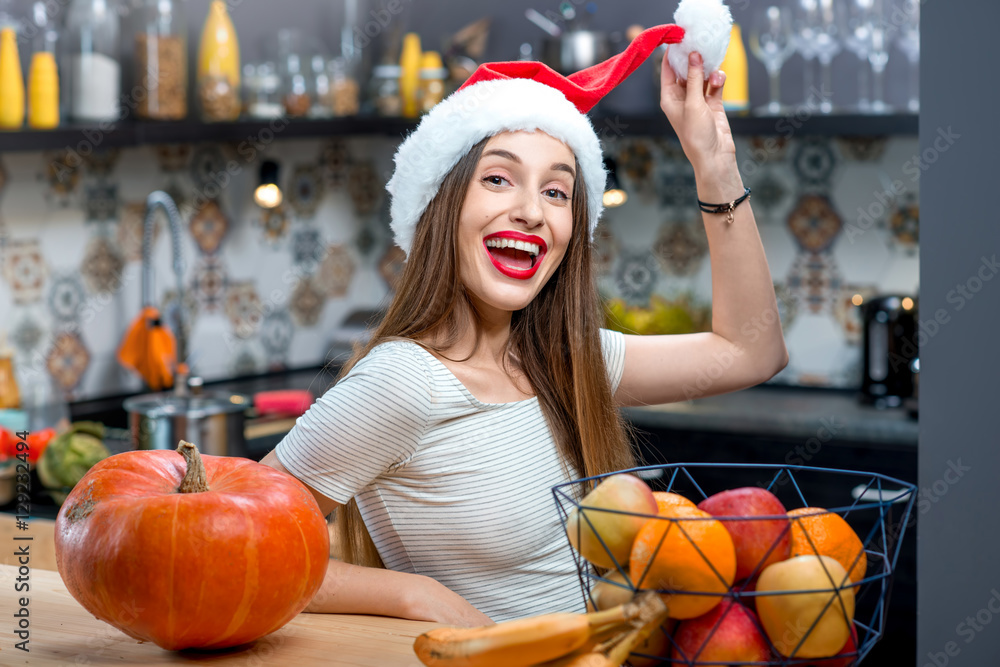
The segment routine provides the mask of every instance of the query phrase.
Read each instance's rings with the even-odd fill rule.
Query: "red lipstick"
[[[524,280],[532,278],[538,270],[547,251],[547,245],[541,237],[514,231],[504,231],[489,235],[483,239],[483,246],[487,256],[497,270],[504,275],[513,279]],[[501,238],[539,245],[540,251],[530,269],[518,269],[505,265],[497,260],[489,250],[486,244],[487,240]]]

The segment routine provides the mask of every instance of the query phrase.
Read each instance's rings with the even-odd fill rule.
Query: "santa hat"
[[[591,238],[603,209],[603,194],[606,178],[600,141],[586,114],[603,97],[628,76],[661,44],[670,44],[669,63],[679,77],[686,78],[689,52],[696,51],[702,54],[705,72],[712,72],[720,66],[728,45],[732,20],[728,8],[719,0],[681,0],[674,16],[675,24],[656,26],[640,33],[620,55],[565,77],[542,63],[521,61],[482,64],[460,89],[433,108],[399,147],[395,157],[395,172],[386,187],[391,196],[391,226],[397,243],[408,255],[419,219],[439,189],[446,175],[479,141],[505,131],[541,131],[565,143],[575,154],[587,192],[589,229]]]

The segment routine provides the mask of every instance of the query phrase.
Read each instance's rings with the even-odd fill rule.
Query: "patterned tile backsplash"
[[[142,306],[141,245],[145,195],[161,188],[175,197],[182,214],[183,299],[178,297],[167,218],[158,212],[152,241],[153,299],[168,323],[186,322],[192,368],[207,380],[322,364],[328,357],[332,335],[352,311],[379,308],[401,271],[403,254],[391,244],[384,184],[390,173],[395,142],[386,138],[369,137],[320,141],[288,140],[261,146],[214,144],[144,147],[91,153],[80,160],[59,151],[0,155],[0,323],[16,353],[22,387],[49,378],[71,401],[143,390],[141,381],[120,366],[115,356],[122,336]],[[917,138],[737,137],[738,154],[771,269],[791,363],[772,383],[853,388],[860,382],[860,322],[851,298],[892,291],[915,294],[918,284],[918,188],[900,169],[917,148]],[[625,206],[607,211],[596,237],[599,287],[610,305],[610,323],[637,331],[692,331],[710,328],[711,284],[708,244],[695,202],[694,175],[676,142],[661,138],[629,138],[606,141],[630,198]],[[275,210],[263,211],[252,202],[261,159],[277,160],[285,201]]]
[[[736,137],[737,153],[743,180],[753,191],[751,200],[771,271],[790,358],[789,364],[771,383],[856,389],[861,379],[861,312],[852,299],[890,292],[915,295],[918,288],[918,184],[903,168],[918,151],[917,137],[802,137]],[[707,242],[697,206],[693,176],[676,143],[661,139],[629,138],[606,143],[605,150],[617,159],[619,177],[631,197],[623,207],[607,210],[597,234],[601,292],[612,304],[610,325],[636,331],[675,333],[710,329],[711,277]]]

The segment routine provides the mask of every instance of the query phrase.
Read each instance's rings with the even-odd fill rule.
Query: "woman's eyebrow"
[[[564,163],[554,163],[551,167],[552,170],[564,171],[568,173],[575,179],[575,170],[570,166]]]
[[[522,160],[515,154],[503,149],[489,149],[482,154],[485,156],[497,156],[509,160],[518,164],[522,164]],[[556,162],[549,169],[556,171],[564,171],[568,173],[575,179],[575,170],[570,166],[564,163]]]
[[[501,149],[489,149],[482,154],[485,156],[494,155],[514,162],[521,165],[522,160],[516,155],[508,151]]]

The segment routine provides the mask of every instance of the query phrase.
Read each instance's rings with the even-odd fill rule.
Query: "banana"
[[[552,660],[573,652],[585,645],[595,632],[605,633],[618,627],[625,627],[640,614],[641,607],[634,603],[628,603],[608,610],[586,614],[570,613],[554,613],[499,623],[495,625],[473,628],[438,627],[419,636],[414,643],[414,651],[423,664],[429,667],[527,667]]]
[[[610,661],[606,656],[601,653],[595,652],[587,652],[573,655],[555,663],[546,663],[545,667],[553,666],[554,667],[620,667]]]
[[[629,631],[606,653],[608,664],[617,667],[624,664],[633,649],[642,643],[668,619],[668,610],[661,598],[657,597],[658,605],[652,604],[642,610],[635,624],[639,626]]]
[[[580,648],[560,658],[535,666],[539,667],[621,667],[633,649],[644,641],[667,620],[668,610],[660,597],[653,593],[643,593],[635,600],[639,605],[639,611],[631,621],[614,627],[604,626],[605,630],[593,632],[591,638]]]

